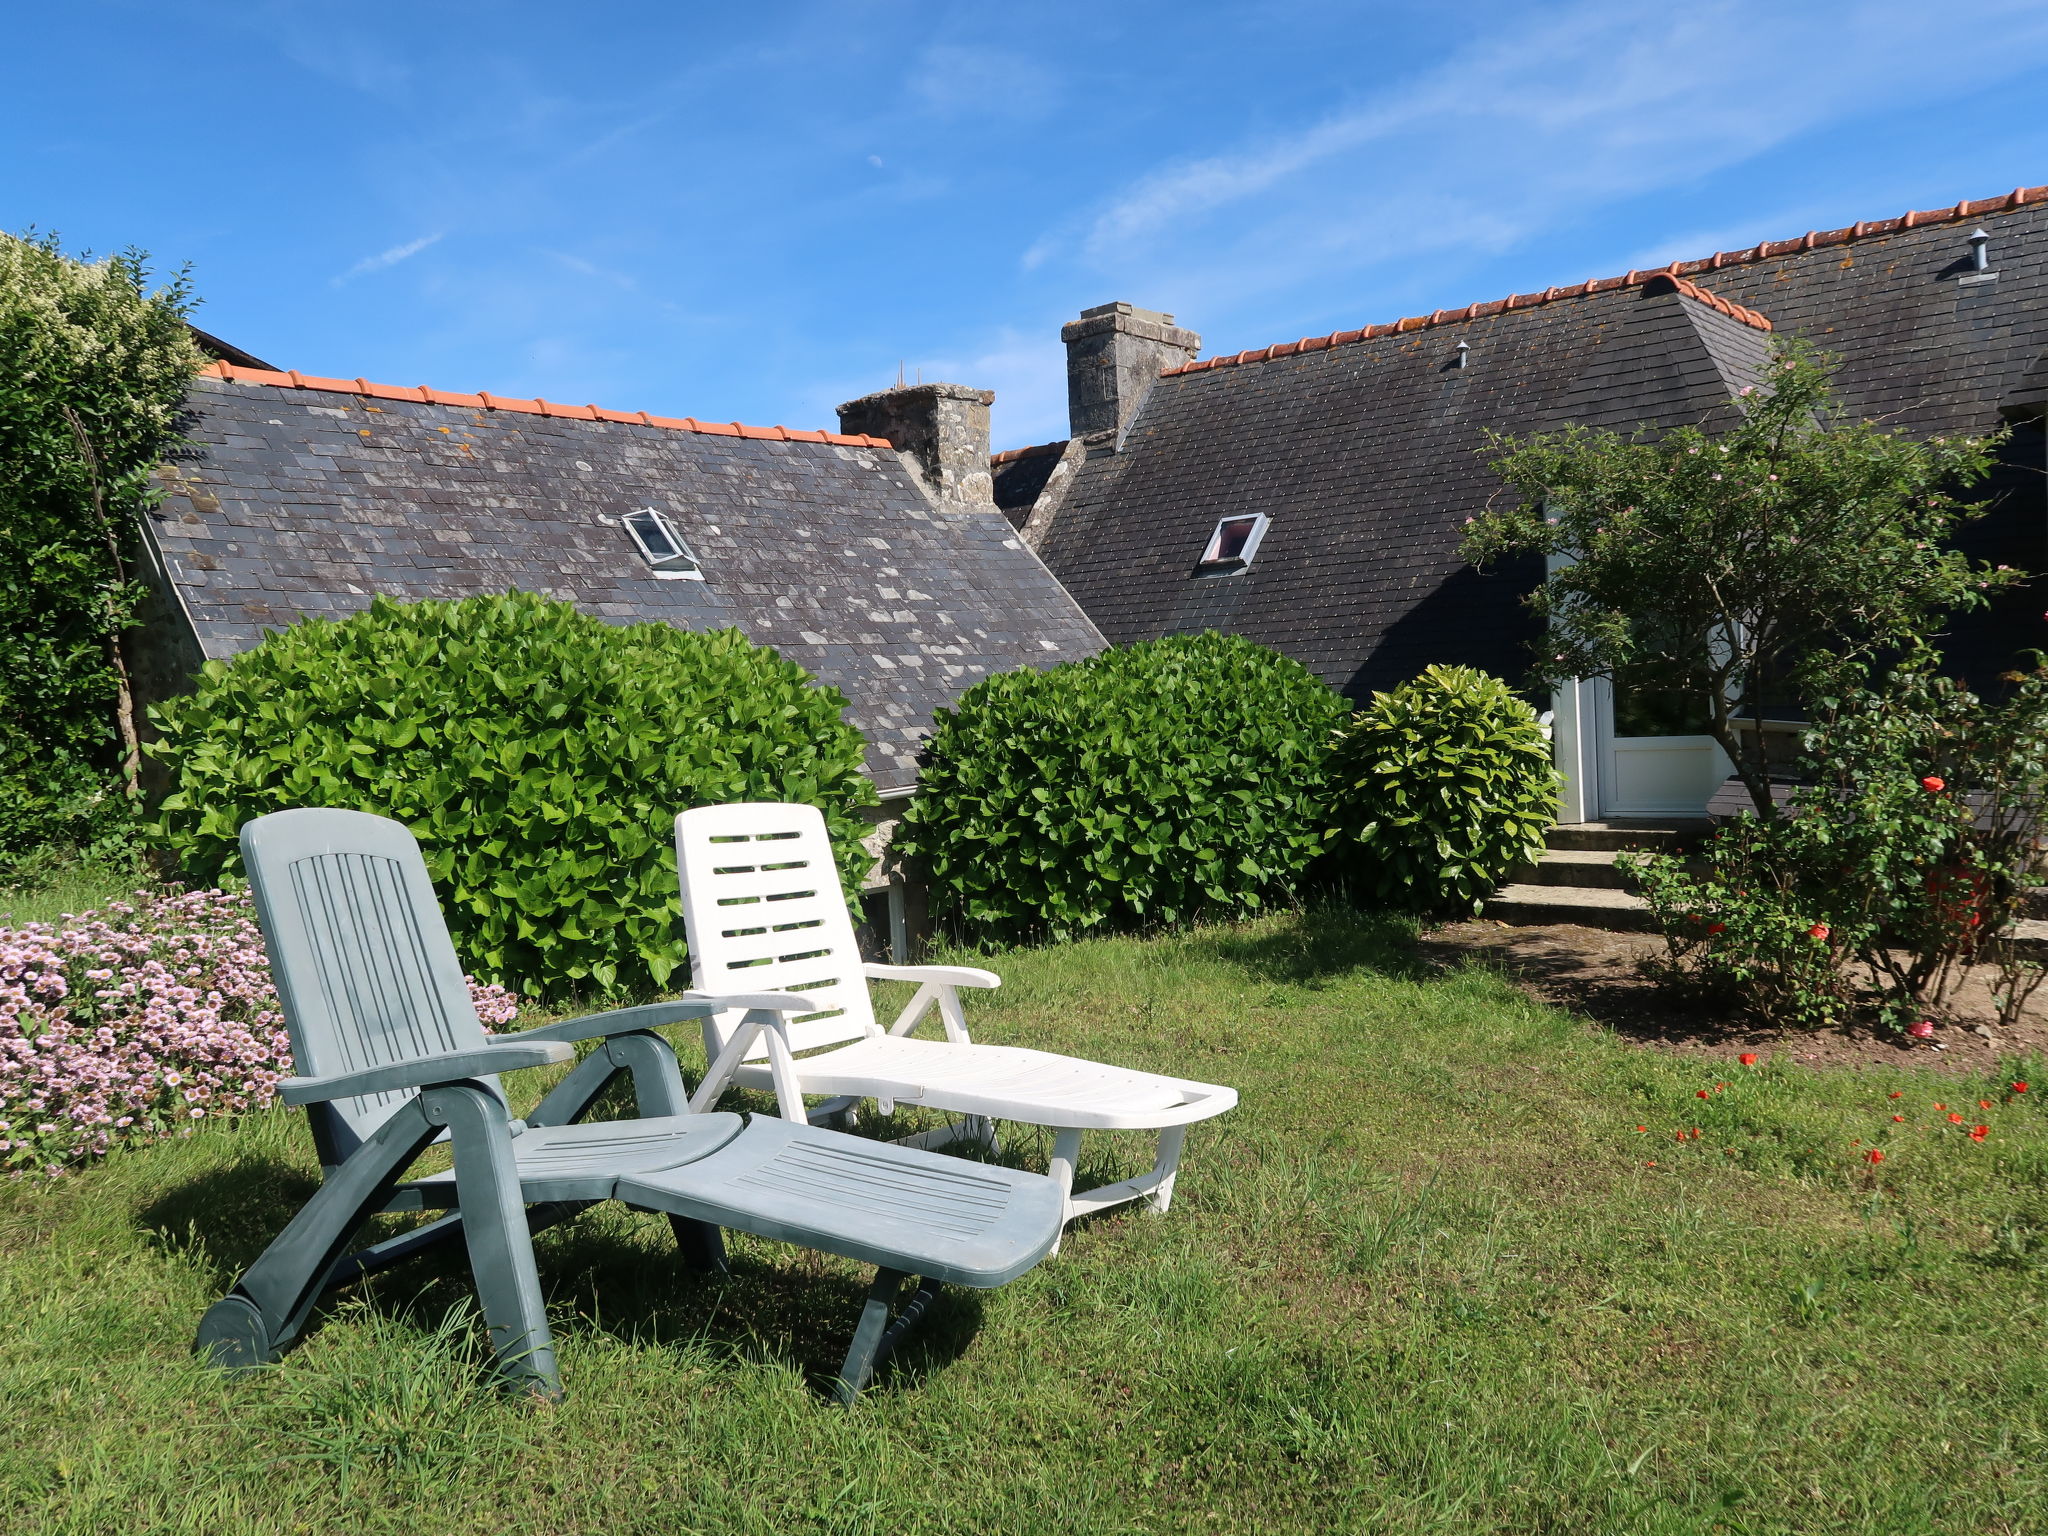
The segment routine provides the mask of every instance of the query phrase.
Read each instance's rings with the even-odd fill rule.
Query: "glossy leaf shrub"
[[[672,851],[672,817],[690,806],[740,800],[801,800],[825,810],[845,881],[857,882],[866,868],[856,807],[873,801],[859,733],[841,719],[844,697],[734,629],[696,634],[657,624],[614,627],[540,595],[515,594],[405,605],[380,598],[365,612],[338,622],[307,620],[227,663],[208,662],[195,691],[152,712],[162,739],[152,748],[173,781],[158,830],[194,878],[240,874],[237,831],[251,817],[290,806],[335,806],[401,819],[419,838],[464,963],[480,975],[540,997],[583,991],[639,991],[666,983],[686,958]]]
[[[1025,669],[985,679],[939,716],[919,791],[898,834],[900,850],[928,878],[935,915],[973,935],[1006,941],[1169,923],[1248,911],[1291,896],[1320,845],[1322,760],[1342,701],[1299,663],[1243,639],[1210,633],[1136,644],[1043,671]]]
[[[1330,758],[1330,868],[1364,898],[1415,912],[1470,914],[1518,862],[1534,857],[1555,817],[1559,781],[1548,740],[1533,709],[1499,679],[1475,669],[1433,665],[1412,681],[1375,696],[1342,732]]]

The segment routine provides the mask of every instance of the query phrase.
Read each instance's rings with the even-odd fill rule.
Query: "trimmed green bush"
[[[1299,663],[1241,638],[1211,633],[1120,647],[1044,671],[1025,669],[985,679],[939,716],[918,795],[898,832],[898,847],[929,879],[934,914],[976,935],[1003,941],[1170,923],[1247,911],[1291,896],[1320,845],[1322,762],[1342,701]]]
[[[657,624],[616,627],[534,594],[516,593],[452,602],[374,602],[368,611],[338,622],[306,620],[227,663],[208,662],[195,691],[151,712],[162,739],[151,747],[173,780],[157,828],[191,876],[208,883],[239,872],[237,833],[246,820],[287,806],[329,806],[376,812],[405,822],[419,838],[463,960],[478,975],[543,997],[588,989],[639,991],[665,984],[686,956],[672,848],[672,817],[693,805],[783,799],[816,804],[826,813],[845,882],[855,888],[868,866],[856,807],[874,803],[858,731],[842,721],[843,695],[734,629],[696,634]]]
[[[1546,736],[1534,710],[1498,679],[1475,669],[1434,665],[1406,684],[1375,696],[1343,731],[1329,759],[1331,868],[1363,896],[1409,912],[1470,914],[1518,861],[1534,857],[1555,817],[1559,782]]]

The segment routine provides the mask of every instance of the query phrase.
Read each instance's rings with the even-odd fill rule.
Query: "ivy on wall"
[[[119,643],[140,593],[129,572],[136,516],[152,501],[151,473],[176,436],[186,385],[203,362],[183,318],[192,301],[182,271],[152,291],[146,259],[133,251],[102,260],[69,258],[53,235],[0,236],[0,862],[50,844],[82,841],[134,798],[138,759],[133,714]]]

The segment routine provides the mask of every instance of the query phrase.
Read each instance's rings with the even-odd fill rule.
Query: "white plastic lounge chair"
[[[654,1028],[705,1012],[708,1004],[648,1004],[487,1038],[479,1024],[414,838],[401,823],[353,811],[302,808],[259,817],[242,828],[241,843],[299,1074],[279,1084],[283,1101],[307,1106],[325,1177],[322,1186],[201,1323],[196,1350],[231,1373],[277,1361],[327,1290],[450,1239],[463,1237],[501,1376],[550,1398],[561,1391],[529,1233],[607,1199],[669,1215],[689,1268],[723,1270],[723,1226],[852,1258],[879,1268],[834,1394],[849,1403],[945,1282],[993,1288],[1028,1270],[1057,1243],[1063,1198],[1050,1180],[766,1117],[688,1113],[674,1052]],[[496,1073],[574,1058],[576,1041],[599,1043],[523,1120],[510,1119]],[[350,1254],[353,1236],[378,1211],[449,1211],[453,1213]],[[804,1000],[771,993],[718,999],[741,1014],[740,1041]],[[582,1121],[609,1081],[631,1075],[640,1119]],[[452,1143],[452,1171],[399,1182],[418,1154],[443,1135]],[[898,1311],[904,1281],[922,1276]]]
[[[974,1044],[969,1038],[957,988],[1000,986],[997,975],[978,968],[874,964],[861,961],[822,814],[809,805],[750,803],[696,808],[677,816],[676,831],[681,890],[696,991],[686,998],[763,989],[806,996],[814,1011],[769,1024],[752,1042],[739,1039],[740,1012],[725,1008],[703,1020],[708,1069],[691,1107],[707,1110],[730,1083],[773,1090],[783,1117],[818,1122],[844,1115],[862,1098],[927,1107],[967,1117],[911,1141],[930,1146],[968,1137],[993,1140],[989,1121],[1009,1120],[1056,1130],[1049,1171],[1065,1198],[1065,1221],[1134,1199],[1160,1214],[1169,1208],[1186,1127],[1235,1107],[1235,1090],[1028,1049]],[[1077,1194],[1071,1187],[1084,1129],[1158,1130],[1155,1167],[1147,1174]],[[867,984],[871,979],[916,982],[920,988],[886,1033],[876,1021]],[[945,1040],[912,1040],[910,1033],[936,1005]],[[828,1103],[806,1110],[805,1094],[829,1096]]]

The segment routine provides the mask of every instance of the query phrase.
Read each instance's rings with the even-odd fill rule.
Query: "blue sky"
[[[994,388],[997,447],[1065,436],[1061,321],[1112,298],[1174,312],[1216,354],[2048,182],[2048,1],[1732,0],[1663,8],[1639,0],[1121,3],[545,4],[508,0],[372,7],[237,0],[66,0],[12,10],[0,67],[0,229],[55,228],[73,248],[135,245],[195,269],[204,326],[284,368],[768,424],[832,427],[836,402],[917,375]]]

